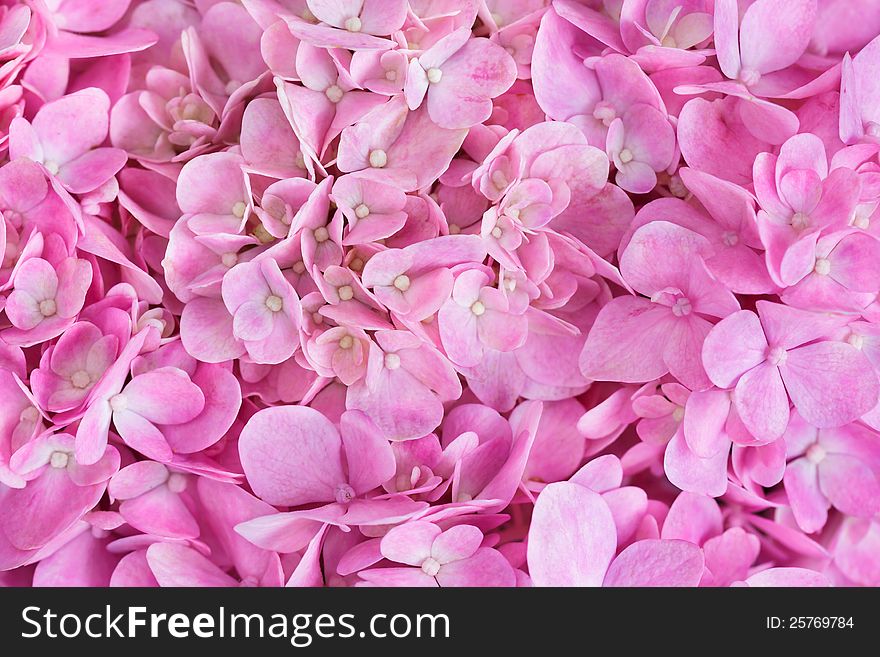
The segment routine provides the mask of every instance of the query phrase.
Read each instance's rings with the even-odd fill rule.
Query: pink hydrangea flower
[[[436,124],[446,129],[468,128],[489,118],[491,111],[491,100],[508,90],[516,78],[515,62],[502,47],[486,39],[473,39],[469,29],[462,27],[437,42],[417,59],[412,59],[408,68],[405,93],[409,109],[416,110],[426,98],[429,115]]]
[[[786,452],[790,460],[785,470],[785,488],[796,522],[806,533],[813,533],[823,528],[827,520],[829,507],[833,506],[848,515],[856,517],[870,517],[875,514],[880,498],[880,482],[877,477],[880,457],[871,432],[856,424],[834,429],[819,429],[810,425],[800,415],[794,415],[785,433]]]
[[[880,158],[877,72],[880,24],[874,0],[307,0],[1,0],[0,5],[0,584],[20,586],[339,586],[872,586],[880,583]]]
[[[89,88],[45,105],[39,110],[31,123],[22,118],[15,119],[10,126],[10,154],[12,158],[27,157],[42,164],[49,173],[58,177],[69,192],[82,193],[94,190],[118,172],[126,162],[125,153],[117,149],[99,147],[108,136],[110,100],[102,90]]]
[[[93,272],[88,261],[72,257],[66,258],[54,266],[46,260],[36,257],[27,260],[19,267],[13,279],[13,289],[6,300],[5,310],[12,327],[2,332],[3,339],[8,343],[29,346],[57,336],[73,323],[83,306],[88,289],[91,284]]]
[[[496,550],[480,547],[484,537],[478,528],[470,525],[456,525],[444,531],[432,522],[416,521],[396,527],[383,537],[379,548],[384,559],[411,567],[384,568],[361,571],[360,576],[370,584],[382,586],[471,586],[512,586],[515,578],[513,570],[508,561]]]
[[[738,414],[751,433],[760,439],[782,436],[789,422],[790,402],[807,421],[826,428],[840,427],[858,418],[876,405],[880,389],[876,375],[864,355],[850,344],[827,339],[827,334],[847,320],[839,317],[818,315],[759,300],[757,304],[758,315],[748,310],[736,312],[718,324],[707,337],[703,350],[703,361],[710,379],[720,388],[733,389],[732,400]],[[848,385],[849,381],[860,381],[858,386]]]
[[[666,222],[654,222],[638,229],[621,256],[621,271],[625,279],[645,297],[625,296],[613,300],[600,311],[581,354],[580,367],[586,377],[595,379],[646,382],[670,372],[693,390],[709,387],[709,381],[700,362],[701,345],[713,326],[704,316],[724,317],[738,309],[736,298],[709,274],[700,255],[707,252],[708,242],[695,233]],[[663,249],[666,256],[661,263],[653,256],[658,248]]]
[[[223,300],[233,319],[233,335],[242,342],[253,361],[272,364],[279,363],[290,357],[299,346],[298,335],[300,308],[299,300],[293,288],[283,275],[276,262],[270,258],[237,265],[223,277]]]

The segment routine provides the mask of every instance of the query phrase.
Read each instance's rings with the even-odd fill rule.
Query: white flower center
[[[169,490],[174,493],[181,493],[187,489],[187,479],[185,475],[181,473],[171,473],[168,478],[166,484]]]
[[[347,301],[351,300],[354,296],[354,291],[351,285],[345,285],[338,288],[338,295],[341,301]]]
[[[747,86],[752,86],[758,83],[761,79],[761,75],[759,71],[752,69],[743,69],[739,76],[740,81]]]
[[[771,365],[777,366],[781,366],[786,362],[787,358],[787,353],[785,349],[781,347],[773,347],[769,352],[767,358]]]
[[[604,126],[608,127],[616,119],[616,112],[613,106],[604,101],[600,101],[596,106],[593,113],[593,117],[597,120],[603,123]]]
[[[486,311],[485,305],[480,301],[476,301],[471,305],[470,309],[473,314],[478,317],[483,315]]]
[[[675,422],[680,422],[683,420],[685,412],[684,408],[680,406],[676,406],[672,413],[672,417]]]
[[[238,255],[233,252],[226,252],[221,257],[221,262],[225,267],[230,268],[234,267],[238,262]]]
[[[436,576],[441,568],[441,564],[437,560],[432,557],[428,557],[422,562],[421,569],[427,576],[432,577]]]
[[[497,226],[492,229],[491,234],[494,238],[498,239],[502,237],[503,232],[501,228]]]
[[[680,317],[689,315],[692,311],[692,305],[689,299],[685,297],[679,297],[674,303],[671,308],[674,315]]]
[[[342,349],[346,350],[351,348],[354,343],[354,339],[349,335],[345,335],[339,340],[338,346]]]
[[[401,360],[398,354],[394,353],[387,353],[384,358],[384,366],[389,370],[394,370],[398,369],[401,365]]]
[[[393,286],[397,289],[402,292],[406,292],[410,288],[411,282],[408,276],[403,274],[396,277],[393,282]]]
[[[500,170],[495,170],[491,175],[491,180],[496,189],[501,190],[505,189],[509,184],[509,182],[505,174]]]
[[[393,70],[387,70],[385,74],[385,79],[390,82],[394,82],[397,81],[398,75],[396,71],[392,69]]]
[[[235,203],[232,209],[232,212],[234,216],[240,219],[244,217],[248,205],[244,202],[240,201]]]
[[[854,226],[863,230],[867,230],[870,225],[870,220],[868,216],[860,214],[857,214],[852,222]]]
[[[303,261],[298,261],[292,266],[292,270],[297,274],[301,274],[305,272],[306,267]]]
[[[43,317],[50,317],[55,315],[57,310],[57,306],[54,299],[45,299],[39,303],[39,311]]]
[[[339,103],[342,99],[344,95],[344,91],[337,85],[332,85],[325,90],[325,94],[330,101],[334,103]]]
[[[355,215],[360,219],[364,219],[370,215],[370,210],[368,206],[362,203],[355,208]]]
[[[823,461],[827,455],[827,451],[818,443],[815,443],[807,449],[806,454],[807,459],[812,463],[817,465]]]
[[[729,247],[735,246],[739,241],[739,237],[736,233],[731,231],[727,231],[722,235],[722,240],[725,245]]]
[[[433,84],[439,83],[442,78],[442,70],[433,66],[432,68],[428,69],[426,73],[428,81]]]
[[[313,234],[316,241],[322,243],[329,239],[329,232],[326,227],[321,226],[314,230]]]
[[[56,451],[51,454],[50,463],[51,467],[58,469],[66,468],[69,462],[69,454],[65,452],[61,451]]]
[[[372,168],[382,168],[386,166],[388,161],[386,151],[379,149],[373,150],[369,153],[369,163]]]
[[[265,304],[268,309],[273,312],[278,312],[282,309],[283,305],[283,300],[279,296],[275,295],[271,295],[266,299]]]
[[[792,216],[791,223],[792,227],[798,230],[804,230],[809,226],[810,222],[810,217],[805,213],[801,212],[797,212]]]
[[[826,258],[817,258],[814,269],[815,273],[822,276],[826,276],[830,273],[831,269],[831,265],[830,261]]]
[[[348,19],[344,22],[344,26],[347,31],[352,32],[360,32],[362,28],[362,22],[359,17],[355,16]]]
[[[83,370],[79,370],[72,375],[71,379],[71,383],[75,388],[79,389],[83,389],[87,387],[91,382],[91,377],[87,371]]]
[[[630,162],[635,158],[632,153],[629,149],[625,148],[619,153],[619,158],[622,163],[626,164]]]

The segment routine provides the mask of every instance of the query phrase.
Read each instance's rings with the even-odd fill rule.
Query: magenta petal
[[[643,540],[629,546],[615,558],[609,567],[602,586],[616,587],[633,586],[660,587],[664,586],[677,587],[692,587],[697,586],[703,573],[704,559],[702,551],[699,547],[686,541],[676,540]]]
[[[730,406],[730,395],[725,391],[713,390],[702,392],[696,392],[690,395],[685,406],[684,428],[683,433],[688,446],[695,455],[701,458],[708,458],[716,454],[727,446],[728,441],[724,429],[728,417]]]
[[[167,587],[229,587],[239,585],[236,580],[225,573],[208,559],[193,549],[181,544],[171,543],[157,543],[148,547],[146,555],[148,564],[160,586]]]
[[[684,438],[683,433],[680,429],[673,437],[667,446],[664,459],[664,468],[668,479],[677,487],[685,491],[704,494],[714,497],[719,497],[727,491],[727,464],[729,452],[729,441],[724,448],[708,458],[701,458],[692,452]]]
[[[721,388],[729,388],[735,385],[740,376],[765,360],[768,345],[760,322],[756,314],[749,311],[740,311],[730,315],[717,324],[708,335],[703,346],[703,363],[710,380]]]
[[[513,568],[504,556],[496,550],[489,548],[480,548],[471,556],[465,559],[453,561],[442,566],[436,577],[440,587],[511,587],[515,585],[516,578]]]

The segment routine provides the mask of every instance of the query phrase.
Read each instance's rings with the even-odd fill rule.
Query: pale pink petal
[[[618,555],[611,564],[603,582],[603,586],[614,587],[642,586],[647,587],[693,587],[697,586],[703,573],[704,559],[702,551],[697,545],[681,540],[642,540],[631,545]]]
[[[266,409],[254,415],[243,428],[239,441],[239,450],[244,471],[255,493],[269,504],[292,506],[314,502],[330,502],[336,499],[339,485],[346,483],[342,467],[342,444],[338,431],[321,413],[308,407],[286,406]]]
[[[616,549],[616,530],[610,510],[600,495],[574,483],[560,482],[551,484],[542,491],[536,502],[529,533],[528,550],[529,573],[536,586],[601,586]]]
[[[846,342],[821,342],[789,351],[784,364],[779,369],[793,403],[805,420],[819,427],[832,427],[843,426],[871,410],[877,403],[880,390],[876,374],[862,353]],[[852,385],[857,380],[859,385]]]

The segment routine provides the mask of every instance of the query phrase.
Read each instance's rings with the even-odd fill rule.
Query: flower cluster
[[[880,585],[880,10],[873,0],[0,0],[0,584],[43,586],[646,586]]]

